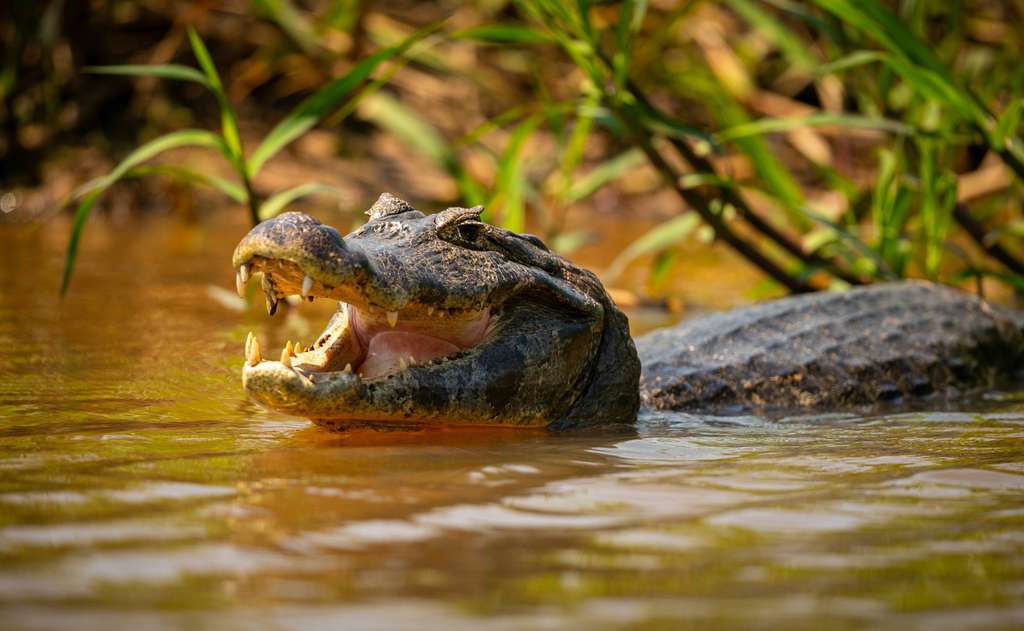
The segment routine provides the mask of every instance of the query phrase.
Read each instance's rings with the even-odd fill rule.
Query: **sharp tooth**
[[[262,359],[258,339],[254,336],[252,339],[252,343],[247,352],[247,360],[250,366],[256,366]]]
[[[302,297],[304,298],[308,297],[313,286],[314,282],[312,278],[307,275],[305,275],[303,280],[301,292]]]
[[[426,310],[427,311],[427,315],[429,316],[433,315],[435,308],[432,306],[428,306]]]
[[[398,321],[398,315],[399,315],[397,311],[388,311],[386,316],[390,327],[393,328],[395,327]]]
[[[288,348],[289,346],[291,356],[295,356],[297,354],[299,347],[298,343],[297,343],[293,346],[292,347],[290,340]]]
[[[347,363],[344,369],[344,372],[349,373],[353,372],[352,371],[352,367],[351,363]]]
[[[413,356],[411,355],[410,354],[408,364],[410,367],[416,365],[416,362]]]
[[[268,312],[271,316],[275,314],[278,301],[276,288],[271,275],[265,272],[262,278],[262,289],[264,290]]]
[[[406,363],[404,358],[399,358],[399,366],[401,370],[405,370],[407,367]]]
[[[248,358],[253,338],[253,334],[250,330],[247,335],[245,342],[244,351],[245,357]]]
[[[280,361],[281,364],[288,368],[292,368],[291,359],[291,349],[290,345],[286,345],[282,350]]]
[[[242,273],[240,269],[236,274],[236,290],[239,296],[245,298],[245,281]]]
[[[243,264],[239,267],[238,274],[241,279],[243,284],[247,283],[250,277],[248,264]]]

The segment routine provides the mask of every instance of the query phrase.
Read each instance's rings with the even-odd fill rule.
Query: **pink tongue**
[[[432,359],[458,352],[459,347],[440,339],[421,334],[399,331],[377,333],[369,342],[366,359],[358,371],[363,378],[371,378],[395,372],[400,369],[399,360],[403,360],[408,366],[410,356],[418,363],[424,363]]]

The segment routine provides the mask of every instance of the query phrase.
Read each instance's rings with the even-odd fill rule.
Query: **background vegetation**
[[[48,2],[15,1],[0,8],[0,156],[4,190],[49,191],[47,207],[75,210],[65,286],[88,215],[115,183],[144,176],[168,178],[225,195],[257,222],[308,195],[337,194],[337,186],[310,178],[265,180],[263,165],[289,159],[290,146],[312,131],[330,134],[329,155],[378,157],[364,141],[371,132],[386,134],[413,164],[428,164],[438,177],[427,204],[485,204],[488,219],[519,231],[529,227],[566,254],[595,236],[587,228],[587,213],[620,213],[625,221],[645,215],[654,227],[627,247],[603,271],[611,280],[638,256],[652,261],[652,279],[665,278],[680,262],[679,241],[716,240],[761,270],[772,286],[795,292],[909,276],[982,286],[984,277],[1024,292],[1023,144],[1022,146],[1024,1],[859,0],[591,1],[359,2],[355,0],[262,0],[218,2],[56,0]],[[97,174],[84,167],[74,189],[56,196],[48,165],[75,162],[97,150],[112,160]],[[210,170],[162,152],[186,146],[224,157],[222,168]]]

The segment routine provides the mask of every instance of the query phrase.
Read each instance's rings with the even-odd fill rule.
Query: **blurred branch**
[[[958,203],[954,206],[953,213],[956,220],[978,246],[989,256],[1003,264],[1006,268],[1019,275],[1024,275],[1024,263],[1004,248],[997,242],[989,242],[987,231],[983,225],[974,218],[965,204]]]
[[[815,266],[852,285],[865,284],[863,280],[814,252],[806,252],[800,244],[764,220],[750,207],[739,193],[728,188],[719,186],[715,188],[721,197],[735,208],[738,214],[758,232],[772,241],[793,256],[808,265]],[[673,147],[694,171],[711,175],[714,179],[721,177],[714,165],[711,161],[699,155],[682,139],[670,136],[668,139]],[[626,83],[628,91],[637,101],[639,105],[661,116],[665,115],[657,110],[630,78]],[[599,56],[609,64],[603,52],[598,51]],[[706,199],[701,202],[707,204]]]
[[[682,199],[689,206],[715,231],[716,236],[726,243],[753,264],[793,293],[807,293],[816,290],[809,283],[791,274],[759,251],[757,247],[745,240],[733,231],[709,206],[703,196],[691,189],[684,188],[680,183],[682,174],[678,173],[665,159],[652,144],[645,128],[634,120],[632,116],[616,105],[612,105],[617,115],[623,122],[634,143],[638,146],[666,182]]]

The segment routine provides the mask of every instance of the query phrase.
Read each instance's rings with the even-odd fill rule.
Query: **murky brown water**
[[[878,418],[839,417],[768,422],[754,418],[715,419],[681,415],[644,416],[635,435],[550,436],[542,432],[445,432],[417,435],[335,436],[259,408],[245,400],[238,377],[244,336],[252,328],[273,348],[287,339],[312,340],[332,307],[321,303],[271,319],[231,297],[230,249],[245,227],[234,224],[188,228],[175,221],[149,219],[118,228],[90,225],[72,293],[62,304],[56,295],[65,232],[0,230],[0,627],[5,629],[492,628],[849,628],[1008,628],[1024,626],[1024,405],[1010,399],[975,412],[912,413]]]

